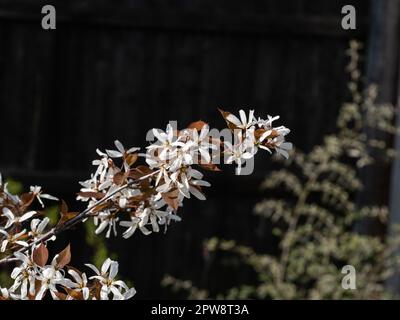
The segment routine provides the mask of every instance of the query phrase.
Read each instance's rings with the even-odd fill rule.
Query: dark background
[[[42,185],[49,193],[68,200],[72,209],[82,209],[73,196],[79,189],[78,181],[89,178],[96,148],[111,148],[113,140],[118,139],[128,146],[146,146],[145,135],[152,127],[163,128],[169,120],[177,120],[180,128],[200,118],[213,126],[224,127],[216,107],[236,112],[241,108],[254,108],[259,116],[281,115],[281,123],[292,129],[289,139],[298,148],[306,151],[321,142],[324,134],[333,132],[339,107],[348,97],[344,67],[348,61],[345,52],[349,40],[355,38],[365,43],[367,57],[372,55],[384,32],[371,22],[387,17],[386,3],[397,1],[269,0],[228,0],[187,0],[163,1],[159,0],[89,1],[79,0],[56,1],[0,0],[0,117],[1,121],[0,170],[4,176],[20,180],[26,187],[36,184]],[[272,251],[274,247],[270,237],[270,226],[260,224],[252,214],[254,204],[264,196],[259,190],[259,185],[266,173],[275,166],[266,155],[257,157],[256,172],[252,176],[235,177],[231,168],[222,173],[208,174],[206,179],[212,183],[206,202],[188,201],[181,211],[183,222],[171,226],[167,234],[156,234],[146,237],[137,232],[130,240],[113,239],[108,242],[109,249],[118,254],[122,277],[133,280],[139,293],[136,298],[153,298],[170,297],[169,292],[159,286],[164,274],[169,273],[180,278],[192,280],[200,287],[216,290],[231,282],[243,281],[251,276],[244,270],[233,279],[223,269],[213,270],[212,264],[203,253],[202,242],[208,237],[236,238],[239,242]],[[67,235],[72,240],[73,264],[80,267],[91,251],[83,243],[83,229],[79,228]],[[41,6],[52,3],[57,9],[57,30],[44,31],[41,27]],[[357,29],[349,32],[341,28],[341,7],[352,3],[357,9]],[[379,59],[366,59],[364,70],[376,70]],[[388,59],[386,68],[395,68]],[[60,246],[68,240],[62,238]]]

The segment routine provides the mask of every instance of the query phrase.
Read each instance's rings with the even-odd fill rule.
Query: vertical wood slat
[[[399,60],[399,34],[400,0],[390,0],[388,1],[373,1],[371,35],[369,43],[366,75],[369,84],[375,84],[379,87],[378,103],[396,103],[396,88],[398,76],[397,71]],[[386,181],[389,168],[383,161],[378,161],[371,166],[361,170],[362,174],[363,185],[370,186],[360,193],[358,202],[364,204],[379,203],[383,204],[387,202],[389,192]],[[387,141],[387,135],[371,128],[366,128],[365,132],[368,137],[372,139],[382,139]],[[371,155],[379,160],[379,153],[372,148]]]
[[[383,92],[389,100],[391,98],[395,95],[395,103],[398,109],[400,105],[400,50],[398,45],[400,41],[400,27],[399,23],[400,15],[400,1],[392,1],[388,6],[387,10],[391,13],[386,16],[389,20],[389,25],[385,31],[385,34],[390,45],[397,46],[390,48],[394,54],[388,62],[392,64],[392,69],[388,69],[384,68],[381,72],[384,70],[390,74],[386,76],[387,86],[392,89]],[[400,223],[400,199],[399,195],[400,189],[400,161],[397,156],[391,168],[390,204],[390,223],[391,229],[388,236],[395,234],[394,226]],[[387,286],[396,293],[400,293],[400,273],[396,272],[388,281]],[[400,137],[397,135],[394,142],[394,147],[397,152],[400,152]],[[400,128],[400,115],[397,113],[396,125]],[[397,88],[392,86],[393,78],[397,79]],[[398,255],[400,252],[396,252]]]
[[[399,197],[400,187],[400,162],[398,158],[396,158],[392,166],[391,171],[390,199],[390,225],[389,236],[396,235],[395,225],[400,224],[400,201]],[[399,272],[395,272],[395,274],[387,281],[387,285],[389,289],[398,294],[400,291],[400,276]],[[400,152],[400,139],[398,136],[395,138],[394,147],[396,152]],[[400,85],[398,91],[397,106],[400,106]],[[397,115],[396,123],[399,128],[400,126],[400,116]],[[399,250],[394,254],[400,254]]]

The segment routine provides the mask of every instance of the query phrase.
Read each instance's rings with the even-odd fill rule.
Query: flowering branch
[[[100,272],[93,265],[88,265],[96,274],[88,279],[85,273],[69,266],[71,255],[69,246],[53,258],[50,265],[46,265],[48,258],[47,243],[56,239],[58,234],[92,217],[96,226],[96,235],[106,231],[106,238],[117,235],[117,224],[127,229],[122,233],[125,239],[131,237],[138,228],[145,235],[160,231],[160,226],[164,226],[166,230],[171,221],[180,221],[177,211],[183,204],[184,199],[194,197],[205,200],[202,188],[210,186],[209,182],[203,180],[203,174],[193,167],[196,165],[205,170],[219,171],[220,156],[224,157],[224,163],[235,163],[237,167],[236,172],[240,174],[243,166],[261,149],[287,157],[292,145],[284,140],[290,130],[282,126],[274,128],[271,123],[279,118],[268,116],[267,120],[255,118],[252,110],[247,117],[244,111],[240,109],[240,119],[228,112],[220,111],[227,124],[232,141],[213,136],[208,125],[201,121],[194,122],[184,129],[179,131],[168,125],[165,132],[155,129],[151,131],[157,141],[148,146],[145,154],[138,153],[139,148],[126,149],[119,141],[115,141],[116,150],[96,151],[100,158],[92,162],[97,168],[88,180],[79,183],[83,186],[77,196],[77,200],[89,203],[83,212],[70,212],[66,203],[61,199],[61,216],[56,226],[45,232],[49,218],[37,219],[43,212],[31,208],[36,198],[44,209],[43,199],[54,200],[58,199],[42,192],[41,187],[31,187],[30,192],[18,196],[10,194],[0,178],[0,254],[4,253],[5,257],[0,260],[0,265],[12,262],[20,262],[10,276],[16,281],[10,289],[1,289],[1,296],[6,299],[42,299],[48,290],[53,299],[107,299],[111,296],[115,299],[127,299],[135,295],[135,290],[126,286],[124,282],[115,279],[118,269],[118,263],[109,259],[105,261]],[[145,158],[146,165],[136,165],[139,158]],[[64,268],[68,268],[68,273],[73,279],[67,278]],[[30,231],[23,227],[30,221]]]
[[[29,246],[24,246],[16,252],[23,253],[36,246],[49,240],[60,233],[69,229],[90,216],[92,210],[103,203],[110,199],[116,194],[133,185],[145,179],[150,177],[158,172],[157,171],[146,176],[140,178],[134,181],[132,181],[120,187],[112,192],[107,196],[99,200],[89,207],[74,217],[58,227],[53,228],[45,234],[40,237],[36,240],[29,244]],[[12,262],[18,261],[18,258],[13,258],[13,254],[0,260],[0,265]]]

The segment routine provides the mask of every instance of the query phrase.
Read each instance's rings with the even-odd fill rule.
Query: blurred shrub
[[[342,299],[346,298],[367,299],[390,298],[395,297],[385,288],[385,282],[399,266],[399,258],[394,252],[400,248],[399,228],[393,228],[392,236],[387,239],[374,235],[357,232],[357,223],[366,219],[375,220],[383,226],[387,224],[388,208],[379,206],[359,206],[355,200],[355,194],[363,188],[358,168],[370,165],[375,161],[391,161],[395,155],[394,150],[388,147],[384,139],[370,138],[365,132],[369,128],[379,133],[374,137],[385,137],[398,133],[394,124],[395,108],[388,104],[378,104],[376,100],[378,92],[376,85],[369,86],[364,92],[360,92],[361,74],[358,67],[360,43],[352,41],[347,52],[350,61],[346,69],[350,76],[349,86],[351,101],[342,105],[337,121],[337,132],[324,137],[322,144],[314,147],[308,154],[296,150],[287,164],[287,168],[269,173],[262,185],[262,189],[267,191],[267,198],[256,205],[254,212],[262,219],[269,219],[274,225],[273,234],[278,238],[279,249],[277,254],[256,253],[253,248],[241,245],[232,240],[210,239],[206,241],[205,248],[211,255],[230,256],[230,262],[250,267],[256,274],[256,283],[245,284],[239,283],[234,287],[212,297],[225,299]],[[166,276],[162,284],[175,290],[183,290],[188,298],[206,298],[211,297],[208,291],[196,288],[193,283]],[[344,265],[353,265],[356,271],[356,290],[346,290],[342,288],[341,283],[344,276],[341,272]],[[278,193],[277,197],[270,196]]]

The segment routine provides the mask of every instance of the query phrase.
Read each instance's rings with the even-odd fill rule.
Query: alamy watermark
[[[46,5],[42,7],[41,13],[43,14],[41,25],[44,30],[52,30],[56,29],[56,8],[52,5]],[[352,30],[356,29],[356,8],[352,5],[346,5],[342,7],[341,12],[344,16],[342,18],[341,23],[341,27],[345,30],[353,29]]]
[[[345,275],[342,279],[341,285],[343,289],[348,290],[355,290],[356,288],[356,270],[354,266],[350,265],[346,265],[342,268],[341,272],[342,274],[346,274]]]
[[[341,21],[341,25],[344,30],[348,30],[350,29],[355,30],[356,28],[356,10],[354,6],[350,5],[346,5],[342,7],[341,13],[344,14]]]
[[[42,7],[41,13],[44,14],[44,15],[41,22],[42,28],[45,30],[52,30],[56,29],[56,10],[54,6],[52,5],[46,5]]]

